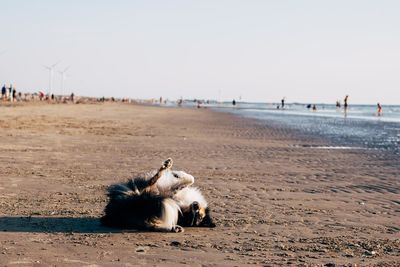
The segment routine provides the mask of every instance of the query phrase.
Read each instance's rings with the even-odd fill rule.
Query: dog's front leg
[[[153,186],[158,180],[162,175],[164,172],[165,171],[171,168],[173,164],[173,162],[171,158],[168,158],[168,159],[164,161],[162,165],[155,175],[150,179],[148,183],[149,183],[148,186]]]

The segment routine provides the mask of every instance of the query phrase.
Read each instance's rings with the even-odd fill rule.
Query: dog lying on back
[[[162,231],[183,232],[183,226],[216,227],[210,216],[210,212],[207,202],[199,189],[191,186],[194,182],[194,177],[182,171],[171,171],[172,159],[167,159],[162,165],[159,170],[151,173],[145,177],[140,177],[134,178],[125,183],[115,184],[109,187],[108,192],[109,202],[105,209],[105,214],[101,220],[103,225],[113,227],[128,229],[138,229],[156,231]]]

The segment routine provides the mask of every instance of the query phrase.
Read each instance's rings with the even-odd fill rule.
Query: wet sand
[[[297,136],[287,129],[270,127],[263,123],[205,109],[174,109],[108,103],[99,104],[22,105],[15,107],[0,107],[0,264],[7,266],[53,265],[62,266],[135,266],[139,265],[208,266],[280,265],[309,266],[330,264],[360,266],[398,266],[400,259],[400,166],[398,158],[388,157],[378,151],[313,149],[323,141]],[[168,157],[174,158],[174,168],[184,170],[196,177],[195,182],[203,191],[209,202],[218,226],[214,229],[186,228],[184,233],[161,233],[118,231],[100,226],[98,220],[106,204],[105,187],[110,184],[156,168]]]

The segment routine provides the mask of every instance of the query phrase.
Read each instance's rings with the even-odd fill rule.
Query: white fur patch
[[[203,208],[207,208],[208,204],[201,192],[198,188],[194,187],[187,187],[180,190],[174,195],[174,199],[178,204],[180,208],[184,208],[189,207],[192,203],[196,201],[198,202],[200,207]]]
[[[165,170],[163,174],[158,180],[156,184],[157,188],[161,191],[169,191],[171,190],[188,186],[194,183],[194,177],[191,175],[183,171],[175,171]]]
[[[167,198],[163,200],[162,205],[162,209],[161,224],[157,226],[166,229],[171,230],[177,225],[178,215],[179,211],[180,213],[180,209],[176,202],[173,199]]]

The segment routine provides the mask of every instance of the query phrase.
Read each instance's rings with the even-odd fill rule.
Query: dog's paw
[[[164,161],[162,165],[162,169],[169,169],[171,168],[173,164],[173,160],[170,158],[168,158],[168,159]]]
[[[178,225],[176,225],[176,226],[172,228],[172,232],[179,233],[183,233],[184,232],[184,228]]]

